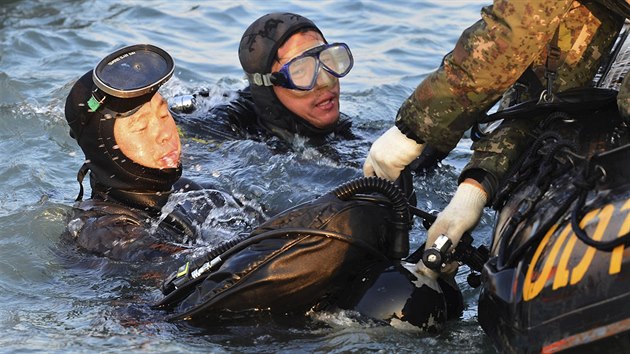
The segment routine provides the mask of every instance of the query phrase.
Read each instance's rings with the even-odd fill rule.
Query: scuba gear
[[[100,108],[107,109],[112,116],[122,117],[132,114],[134,110],[150,100],[162,84],[172,77],[174,69],[174,62],[171,56],[163,50],[155,46],[147,44],[139,44],[122,48],[108,55],[99,62],[92,72],[92,80],[93,84],[91,95],[86,102],[92,114]],[[89,122],[81,121],[82,124],[72,131],[78,141],[81,137],[81,128]],[[86,116],[81,118],[90,119]]]
[[[440,235],[432,246],[424,250],[422,254],[422,261],[425,266],[430,269],[438,272],[450,262],[460,262],[469,266],[471,271],[467,278],[467,282],[471,287],[476,288],[481,285],[481,278],[479,272],[481,272],[485,263],[489,258],[489,249],[483,245],[475,248],[472,244],[473,239],[469,232],[465,232],[456,247],[451,248],[452,244],[449,238],[444,235]]]
[[[112,53],[100,61],[94,69],[93,80],[97,88],[109,95],[120,98],[133,98],[156,92],[158,88],[172,76],[174,71],[174,62],[171,56],[164,50],[155,46],[147,44],[141,44],[122,48]]]
[[[483,286],[479,302],[479,322],[499,352],[553,352],[563,350],[586,352],[614,349],[623,353],[630,348],[630,314],[627,304],[630,293],[626,274],[630,260],[624,250],[630,243],[630,233],[627,226],[628,186],[628,167],[630,155],[630,129],[620,116],[614,98],[605,103],[600,98],[609,95],[605,89],[603,95],[591,95],[596,102],[583,101],[581,112],[569,104],[563,112],[562,102],[555,101],[553,110],[533,110],[531,114],[541,121],[534,134],[541,134],[505,181],[493,204],[500,212],[495,228],[490,261],[485,264],[483,271]]]
[[[258,122],[266,130],[286,141],[291,141],[294,134],[298,134],[310,137],[315,137],[328,135],[336,130],[340,121],[325,128],[316,127],[284,106],[279,100],[272,87],[257,85],[254,81],[253,73],[270,73],[274,62],[277,58],[278,49],[295,33],[310,30],[319,33],[326,43],[325,38],[322,33],[312,21],[300,15],[284,12],[286,13],[272,13],[262,16],[251,24],[244,33],[241,39],[238,52],[241,65],[248,78]]]
[[[67,228],[63,236],[86,252],[117,261],[143,263],[155,274],[168,275],[173,266],[177,265],[185,254],[190,254],[198,247],[214,236],[213,230],[201,230],[200,227],[218,212],[240,206],[240,202],[228,194],[215,190],[205,188],[185,178],[181,178],[174,186],[179,193],[162,208],[162,212],[158,216],[153,209],[143,210],[118,202],[105,201],[98,199],[91,199],[75,203],[68,217]],[[243,225],[237,225],[235,229],[240,230]],[[220,226],[231,227],[230,223]]]
[[[196,95],[181,95],[175,97],[170,100],[169,104],[169,108],[172,112],[181,113],[192,113],[196,108]]]
[[[308,138],[309,143],[320,145],[333,135],[353,139],[350,119],[339,112],[338,80],[331,76],[344,76],[354,63],[347,45],[339,43],[328,46],[320,30],[308,19],[293,13],[271,13],[261,17],[252,23],[243,34],[239,47],[239,60],[249,83],[247,87],[234,93],[236,97],[225,104],[217,104],[215,95],[208,100],[208,90],[170,99],[170,108],[179,126],[204,139],[209,136],[221,139],[251,138],[259,140],[277,137],[284,143],[293,144],[296,135]],[[279,85],[294,79],[295,87],[310,88],[311,78],[318,80],[320,60],[324,61],[324,69],[334,73],[327,77],[329,86],[323,84],[323,77],[311,92],[282,90],[281,99],[277,96],[272,83],[271,73],[278,59],[278,50],[288,42],[291,49],[294,42],[299,43],[299,49],[287,55],[287,59],[310,47],[311,53],[290,65],[295,68],[299,64],[311,63],[313,72],[303,78],[309,82],[298,82],[296,72],[276,73],[274,81]],[[326,64],[328,53],[341,65]],[[282,93],[290,93],[290,98],[282,97]],[[297,103],[290,108],[284,104]],[[332,103],[332,108],[327,105],[321,103]]]
[[[345,43],[334,43],[332,44],[325,44],[308,50],[292,59],[281,67],[280,71],[262,75],[258,73],[251,74],[247,74],[250,81],[257,85],[271,86],[272,85],[281,86],[290,89],[306,91],[314,89],[321,68],[335,77],[340,78],[348,74],[354,63],[351,51]]]
[[[159,307],[175,307],[177,313],[168,318],[175,320],[187,318],[196,323],[203,324],[208,317],[223,317],[267,309],[274,313],[303,313],[317,305],[324,306],[324,299],[334,300],[335,294],[359,271],[373,262],[387,260],[386,251],[393,248],[392,237],[397,233],[396,229],[408,231],[410,226],[408,215],[402,210],[394,214],[391,203],[401,204],[404,200],[398,188],[383,180],[365,178],[366,184],[353,182],[310,202],[292,208],[259,226],[245,239],[240,241],[219,256],[212,255],[204,257],[205,261],[189,263],[203,264],[196,270],[185,266],[174,279],[185,276],[189,281],[178,281],[179,287],[165,285],[164,289],[176,289],[158,303]],[[382,191],[391,197],[372,197],[368,200],[342,200],[353,196],[365,188]],[[406,221],[391,223],[386,220],[398,220],[406,217]]]
[[[65,116],[70,128],[70,135],[75,138],[83,151],[86,159],[77,176],[81,188],[76,201],[83,200],[83,179],[89,170],[92,195],[105,200],[112,198],[142,208],[152,208],[161,206],[170,193],[173,185],[181,176],[181,164],[178,168],[159,169],[149,168],[136,163],[123,154],[118,147],[114,137],[114,126],[115,120],[149,102],[161,84],[172,75],[172,59],[159,48],[148,45],[139,45],[124,48],[113,53],[100,62],[95,69],[84,74],[72,87],[65,103]],[[122,75],[132,83],[130,84],[115,75]],[[129,193],[133,194],[142,193],[142,198],[131,195],[126,198]],[[124,98],[113,96],[113,94],[130,97]],[[97,85],[94,81],[95,76],[100,81]]]
[[[406,322],[423,330],[433,332],[441,329],[446,319],[458,317],[463,309],[461,294],[452,281],[429,279],[414,271],[417,257],[401,260],[408,252],[408,232],[412,224],[409,200],[415,200],[415,194],[406,194],[389,181],[374,176],[350,181],[321,197],[283,212],[255,229],[250,235],[241,236],[227,242],[204,256],[187,262],[163,282],[162,290],[165,296],[154,306],[170,311],[169,320],[187,320],[194,325],[207,326],[215,324],[217,319],[231,319],[244,317],[263,312],[281,315],[294,314],[301,315],[311,309],[318,310],[348,309],[357,311],[365,316],[395,325]]]

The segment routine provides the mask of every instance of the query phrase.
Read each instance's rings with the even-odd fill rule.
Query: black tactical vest
[[[615,13],[620,15],[626,18],[630,18],[630,4],[629,0],[596,0],[594,1],[601,4]]]

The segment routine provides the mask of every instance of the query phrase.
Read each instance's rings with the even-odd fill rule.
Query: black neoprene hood
[[[239,48],[239,60],[244,71],[249,74],[263,74],[270,73],[274,62],[277,58],[277,51],[293,34],[310,29],[320,34],[325,39],[322,33],[312,21],[305,17],[292,13],[283,13],[277,12],[264,15],[252,23],[243,34]],[[279,101],[271,86],[261,86],[250,82],[252,96],[259,119],[259,123],[275,134],[281,136],[286,135],[286,133],[310,136],[326,135],[333,131],[335,126],[321,129],[314,126],[288,109]]]
[[[85,155],[86,160],[84,166],[91,171],[90,178],[94,186],[94,182],[108,190],[114,189],[136,191],[169,191],[174,183],[181,175],[181,167],[169,169],[155,169],[146,167],[134,162],[121,152],[116,143],[114,135],[114,125],[116,118],[110,113],[119,109],[129,109],[148,102],[155,93],[150,93],[143,96],[130,99],[108,98],[107,102],[95,112],[89,108],[87,102],[91,97],[94,89],[93,72],[89,71],[82,76],[73,86],[67,98],[65,106],[65,116],[70,128],[70,135],[75,138]]]

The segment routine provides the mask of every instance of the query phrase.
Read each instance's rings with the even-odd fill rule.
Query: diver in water
[[[271,218],[250,232],[227,240],[200,257],[193,257],[197,232],[192,218],[184,207],[163,214],[165,203],[174,192],[200,189],[198,185],[181,177],[180,142],[175,123],[157,89],[173,74],[173,59],[161,49],[147,44],[123,48],[109,55],[76,82],[68,95],[65,110],[71,136],[76,139],[86,158],[77,178],[82,187],[65,235],[89,252],[118,261],[135,263],[133,270],[136,274],[140,265],[146,265],[150,274],[164,274],[177,260],[190,259],[163,282],[162,290],[166,296],[157,306],[175,311],[168,318],[174,320],[185,319],[199,325],[213,325],[216,319],[232,319],[269,310],[273,315],[303,314],[312,309],[351,309],[368,317],[396,325],[409,325],[428,331],[439,331],[447,319],[458,317],[462,310],[462,299],[458,287],[451,281],[421,278],[405,267],[401,259],[409,254],[408,232],[412,224],[408,204],[408,196],[392,183],[375,178],[352,181],[313,201],[293,208]],[[89,171],[92,197],[84,202],[82,181]],[[221,202],[220,195],[214,195],[215,203]]]
[[[348,45],[341,43],[328,43],[320,29],[308,18],[292,13],[269,13],[254,21],[243,34],[239,48],[239,59],[250,86],[236,92],[237,97],[229,103],[212,106],[208,112],[197,110],[194,102],[202,100],[210,94],[206,90],[190,96],[179,96],[174,98],[171,108],[178,123],[184,130],[201,138],[211,137],[221,139],[251,138],[261,140],[269,140],[273,135],[284,142],[292,143],[296,136],[308,138],[309,144],[318,145],[329,143],[331,138],[356,139],[351,130],[352,123],[349,117],[340,112],[340,79],[348,74],[354,65],[354,60]],[[419,172],[433,169],[447,154],[427,145],[420,157],[413,161],[410,168]]]
[[[328,43],[319,28],[308,18],[292,13],[271,13],[261,17],[252,23],[243,34],[239,48],[239,59],[249,83],[248,87],[237,92],[237,98],[228,104],[212,107],[209,112],[195,112],[191,114],[174,114],[179,124],[188,131],[203,138],[209,136],[220,138],[244,138],[264,139],[275,136],[286,142],[292,142],[296,135],[308,138],[314,144],[322,143],[332,136],[340,136],[344,138],[353,138],[350,119],[339,112],[340,79],[350,72],[354,63],[350,48],[345,43]],[[195,94],[197,100],[203,99],[204,92]],[[175,112],[187,108],[174,106]]]
[[[116,260],[135,261],[155,260],[182,250],[196,239],[192,218],[178,209],[166,215],[161,215],[161,209],[173,192],[199,190],[201,186],[182,176],[181,145],[177,128],[164,99],[156,90],[173,75],[174,62],[170,55],[160,48],[150,45],[134,45],[117,50],[103,59],[96,67],[83,75],[73,86],[66,100],[65,116],[70,127],[70,133],[86,155],[77,177],[81,187],[66,233],[87,251]],[[83,200],[83,179],[89,172],[91,199]]]

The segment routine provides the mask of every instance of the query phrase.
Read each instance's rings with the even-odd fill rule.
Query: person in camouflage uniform
[[[493,5],[482,8],[481,20],[464,31],[453,50],[445,56],[440,67],[424,79],[400,108],[395,125],[373,143],[364,165],[364,174],[395,180],[401,172],[427,145],[444,152],[450,152],[468,129],[503,97],[502,106],[511,105],[533,98],[526,94],[514,95],[518,90],[517,80],[528,72],[546,86],[549,61],[555,60],[555,75],[551,82],[553,94],[574,88],[590,86],[603,61],[611,50],[621,30],[630,7],[628,3],[609,0],[592,1],[550,0],[519,1],[495,0]],[[473,144],[473,156],[459,177],[459,186],[448,206],[441,212],[429,231],[426,244],[429,248],[440,234],[448,235],[455,247],[464,231],[474,227],[478,222],[484,207],[492,198],[503,176],[528,143],[527,136],[536,122],[520,119],[503,123],[489,135]],[[630,100],[623,89],[630,84],[624,84],[619,95],[620,109],[630,106]],[[559,58],[553,53],[549,48],[559,48]]]

